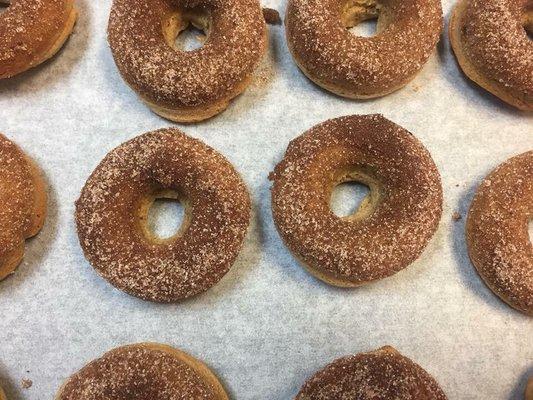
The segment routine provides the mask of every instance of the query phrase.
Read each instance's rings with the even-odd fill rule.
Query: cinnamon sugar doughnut
[[[342,96],[358,99],[371,98],[386,95],[406,85],[420,70],[436,47],[443,24],[440,0],[289,0],[285,22],[287,39],[290,50],[299,68],[314,82],[325,89]],[[365,20],[378,18],[376,36],[367,38],[354,35],[347,30]]]
[[[442,213],[442,190],[438,171],[429,153],[412,134],[380,115],[353,115],[329,120],[314,127],[290,143],[283,159],[276,167],[270,178],[273,182],[272,193],[272,208],[275,224],[286,245],[311,273],[323,281],[338,286],[357,286],[392,275],[406,267],[420,255],[436,229]],[[370,193],[355,213],[347,217],[337,217],[328,206],[335,185],[350,181],[365,183],[370,189]]]
[[[13,272],[22,260],[24,253],[25,240],[37,234],[42,228],[46,214],[46,208],[47,198],[45,185],[42,177],[36,165],[12,142],[0,133],[0,264],[0,280],[4,279]]]
[[[527,30],[533,35],[533,0],[460,0],[455,7],[450,23],[449,34],[453,50],[462,69],[468,77],[482,87],[506,102],[522,110],[533,111],[533,41],[528,37]]]
[[[7,4],[8,8],[0,14],[0,79],[11,77],[34,67],[55,55],[62,46],[72,31],[77,15],[73,0],[0,0],[0,4]]]
[[[528,231],[528,224],[533,217],[533,150],[511,158],[500,165],[483,180],[474,198],[467,218],[466,229],[468,248],[471,261],[489,288],[503,300],[516,309],[533,316],[533,248]]]
[[[157,400],[199,399],[212,400],[228,400],[227,394],[215,375],[202,362],[183,352],[165,345],[153,343],[141,343],[117,348],[105,353],[101,358],[94,360],[68,379],[56,395],[55,400],[103,400],[107,399],[120,400],[144,399]]]
[[[76,217],[79,239],[86,257],[98,273],[118,288],[141,298],[154,301],[169,302],[189,297],[208,289],[217,283],[228,271],[239,253],[250,219],[250,199],[245,185],[233,167],[222,155],[198,140],[187,136],[176,129],[162,129],[139,136],[119,146],[107,155],[88,179],[76,204]],[[154,198],[173,197],[180,200],[185,209],[185,216],[180,230],[171,238],[162,240],[152,235],[146,227],[146,215]]]
[[[341,358],[331,363],[317,373],[306,382],[296,397],[296,400],[337,400],[341,399],[354,400],[445,400],[446,396],[433,377],[418,365],[389,346],[386,346],[374,351]]]
[[[117,67],[125,80],[154,112],[170,120],[182,122],[193,122],[211,117],[225,109],[231,100],[246,89],[266,49],[267,38],[265,22],[259,2],[255,0],[114,0],[109,21],[108,38]],[[175,39],[190,23],[207,33],[207,39],[202,48],[189,52],[176,48],[174,44]]]

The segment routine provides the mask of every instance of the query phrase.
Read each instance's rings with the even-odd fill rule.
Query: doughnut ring
[[[229,105],[229,101],[245,90],[266,50],[267,40],[266,25],[259,2],[255,0],[114,0],[109,21],[108,40],[117,66],[122,76],[127,83],[154,112],[167,119],[180,122],[192,122],[206,119],[219,113]],[[202,48],[192,51],[184,51],[175,47],[174,42],[179,33],[187,28],[190,24],[205,31],[208,37]]]
[[[465,74],[473,81],[502,100],[519,109],[533,112],[533,42],[528,36],[528,32],[533,35],[533,2],[529,0],[460,0],[455,7],[450,23],[449,35],[453,50],[460,66]]]
[[[329,120],[314,127],[290,143],[284,157],[269,178],[273,181],[272,194],[272,208],[275,225],[288,248],[314,276],[332,285],[354,287],[387,277],[401,270],[418,258],[437,228],[442,212],[442,191],[439,173],[428,151],[412,134],[380,115],[353,115]],[[346,217],[338,217],[330,210],[329,201],[335,185],[351,181],[367,184],[371,191],[354,214]]]
[[[45,183],[36,164],[28,157],[12,142],[0,133],[0,265],[0,281],[13,273],[22,260],[24,254],[25,240],[34,236],[41,230],[46,216],[47,198]]]
[[[388,345],[374,351],[341,358],[334,361],[318,372],[306,382],[294,400],[329,400],[348,399],[367,400],[384,399],[407,400],[446,400],[446,396],[433,377],[418,365]]]
[[[88,179],[76,204],[76,219],[80,243],[86,257],[99,274],[116,287],[132,295],[151,301],[170,302],[189,297],[204,291],[216,284],[229,270],[240,251],[249,223],[251,210],[250,199],[244,183],[232,165],[220,154],[200,141],[186,135],[177,129],[162,129],[141,135],[119,146],[107,155]],[[151,234],[146,226],[148,209],[154,198],[177,198],[185,208],[185,216],[181,228],[173,237],[162,240]]]
[[[483,180],[476,193],[469,212],[466,225],[466,235],[470,259],[480,275],[490,289],[504,301],[514,308],[527,314],[533,316],[533,250],[528,231],[528,224],[533,217],[533,150],[511,158],[500,165]]]
[[[68,379],[62,386],[56,395],[55,400],[89,400],[109,398],[111,393],[114,400],[129,400],[133,398],[139,398],[155,400],[183,399],[228,400],[228,396],[218,379],[204,363],[181,351],[165,345],[154,343],[141,343],[116,348],[104,354],[101,358],[94,360]]]
[[[0,67],[0,79],[12,77],[42,63],[57,53],[72,32],[77,16],[73,0],[0,0],[0,4],[7,4],[8,8],[0,16]]]
[[[426,62],[436,47],[443,25],[442,8],[439,0],[289,0],[285,21],[288,46],[296,63],[306,76],[324,89],[345,97],[357,99],[373,98],[386,95],[401,88],[414,78]],[[356,36],[347,30],[363,21],[377,18],[377,35],[369,38]]]

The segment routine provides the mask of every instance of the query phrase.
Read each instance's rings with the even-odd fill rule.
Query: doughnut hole
[[[208,13],[202,10],[194,9],[180,10],[171,14],[163,20],[162,25],[163,33],[165,40],[170,47],[178,51],[193,51],[201,48],[208,39],[211,21]]]
[[[341,11],[341,21],[345,28],[356,36],[365,37],[375,36],[384,30],[388,24],[387,14],[378,0],[348,0],[343,7]]]
[[[360,167],[354,167],[339,172],[334,178],[330,196],[330,209],[338,218],[349,220],[361,220],[369,217],[374,211],[378,205],[381,198],[382,189],[380,183],[373,177],[371,173]]]
[[[146,239],[154,244],[164,244],[172,241],[181,236],[189,225],[191,212],[187,199],[178,192],[173,190],[165,190],[161,189],[153,192],[141,199],[137,213],[140,228]]]
[[[522,18],[522,24],[530,40],[533,40],[533,1],[530,1],[528,5],[526,7],[523,13]]]
[[[7,10],[7,9],[10,5],[10,0],[0,0],[0,14],[1,14]]]

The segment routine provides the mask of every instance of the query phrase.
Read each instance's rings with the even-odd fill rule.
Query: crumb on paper
[[[274,25],[281,25],[282,21],[278,11],[274,9],[268,8],[263,8],[263,15],[265,20],[267,24]]]
[[[31,380],[27,379],[22,379],[21,384],[22,388],[27,389],[29,389],[33,384],[33,382]]]
[[[458,221],[462,219],[462,217],[460,213],[456,211],[452,214],[452,218],[454,221]]]

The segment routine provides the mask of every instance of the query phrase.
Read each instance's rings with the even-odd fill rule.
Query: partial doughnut
[[[106,399],[121,400],[142,399],[159,400],[182,399],[228,400],[228,396],[216,376],[202,362],[183,352],[165,345],[154,343],[142,343],[116,348],[106,353],[100,358],[93,361],[84,367],[65,382],[56,395],[55,400],[102,400]]]
[[[533,316],[533,248],[528,231],[528,224],[533,217],[533,150],[511,158],[500,165],[485,178],[477,190],[468,215],[466,226],[466,235],[470,259],[478,272],[489,288],[504,301],[514,308],[527,314]]]
[[[24,254],[25,240],[36,235],[42,228],[46,215],[47,195],[44,181],[38,168],[32,160],[24,154],[20,148],[0,133],[0,264],[0,281],[13,273],[22,260]]]
[[[154,112],[170,120],[182,122],[193,122],[209,118],[224,110],[232,99],[245,90],[266,50],[267,38],[266,25],[259,2],[254,0],[114,0],[109,21],[108,39],[117,67],[126,82]],[[183,51],[174,45],[175,39],[190,23],[207,33],[207,39],[202,48],[192,51]]]
[[[295,400],[337,400],[341,399],[354,400],[446,400],[446,396],[433,377],[421,367],[388,345],[374,351],[341,358],[334,361],[318,372],[306,382],[296,397]]]
[[[98,273],[118,288],[132,295],[151,301],[168,302],[190,297],[211,288],[228,272],[240,251],[250,219],[250,200],[245,184],[231,164],[220,154],[200,141],[186,135],[177,129],[161,129],[137,137],[119,146],[107,155],[88,179],[76,204],[76,219],[80,243],[86,257]],[[171,238],[162,240],[152,235],[146,225],[147,213],[154,198],[177,197],[185,208],[185,216],[180,230]]]
[[[0,79],[12,77],[40,64],[57,53],[71,33],[77,17],[77,13],[73,0],[0,0],[0,3],[8,5],[7,9],[0,15]]]
[[[533,2],[529,0],[460,0],[455,7],[450,23],[449,34],[452,47],[459,64],[466,75],[480,86],[511,105],[522,110],[533,111],[533,42],[528,36],[528,32],[533,35]]]
[[[372,98],[386,95],[401,88],[414,78],[426,62],[436,47],[443,25],[442,10],[440,0],[289,0],[285,21],[287,41],[295,62],[307,77],[323,88],[344,97],[359,99]],[[376,36],[367,38],[354,35],[348,29],[365,20],[378,18]]]
[[[338,286],[357,286],[387,277],[401,270],[418,258],[437,228],[442,212],[442,191],[439,173],[428,151],[412,134],[380,115],[353,115],[329,120],[314,127],[290,143],[283,159],[269,177],[273,181],[272,194],[272,208],[275,224],[284,242],[292,252],[313,275],[330,284]],[[338,218],[331,210],[329,204],[332,191],[338,184],[351,181],[362,183],[370,187],[370,192],[353,215]]]

